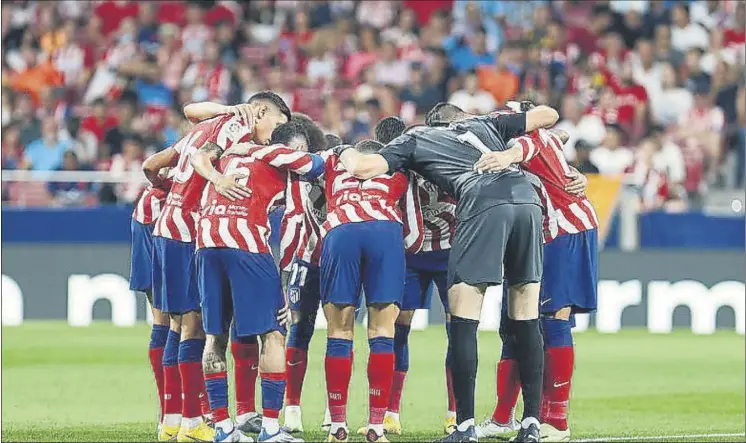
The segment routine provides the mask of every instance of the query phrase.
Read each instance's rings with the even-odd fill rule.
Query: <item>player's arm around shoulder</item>
[[[221,115],[226,114],[232,114],[236,117],[250,126],[253,121],[253,117],[248,106],[244,104],[240,105],[230,106],[212,102],[200,102],[198,103],[191,103],[184,106],[183,111],[184,115],[190,122],[195,123]]]
[[[213,184],[217,193],[235,201],[250,197],[251,193],[250,189],[238,182],[239,179],[246,178],[246,175],[240,174],[233,174],[225,175],[221,173],[215,168],[215,164],[225,151],[214,142],[208,141],[190,157],[190,162],[195,171],[201,176]]]
[[[143,172],[154,187],[165,187],[163,175],[161,173],[162,168],[169,168],[175,165],[178,160],[180,154],[175,148],[170,147],[152,155],[145,160],[142,165]]]

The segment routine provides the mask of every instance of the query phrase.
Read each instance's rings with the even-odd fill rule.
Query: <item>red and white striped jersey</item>
[[[325,190],[327,205],[327,217],[321,228],[322,238],[333,228],[342,224],[369,221],[393,221],[401,223],[402,219],[399,203],[407,189],[407,177],[402,173],[386,174],[367,180],[359,180],[347,171],[339,160],[338,156],[329,151],[323,154],[325,158]]]
[[[204,190],[208,181],[195,172],[190,161],[193,154],[201,147],[210,141],[225,149],[229,149],[234,143],[247,142],[252,138],[252,128],[234,116],[225,114],[197,123],[173,148],[179,153],[172,187],[167,198],[163,212],[154,229],[153,235],[160,236],[183,242],[190,242],[194,241],[196,226]]]
[[[318,179],[311,182],[299,180],[297,176],[292,176],[289,182],[286,200],[286,211],[283,217],[280,249],[282,255],[280,261],[281,270],[289,270],[295,257],[307,263],[314,265],[319,265],[321,252],[321,226],[326,218],[326,201],[324,193],[324,179]]]
[[[455,199],[417,173],[410,171],[409,175],[410,185],[402,204],[405,244],[408,253],[425,252],[450,249],[452,236],[455,229],[456,221],[455,213],[456,203]]]
[[[254,253],[270,253],[269,240],[271,229],[268,216],[272,209],[284,199],[289,173],[307,174],[314,169],[313,154],[294,150],[281,145],[263,146],[257,145],[245,155],[227,154],[219,160],[216,169],[225,174],[241,174],[247,177],[239,180],[252,191],[251,197],[235,202],[217,193],[212,183],[206,188],[197,235],[197,248],[211,248],[222,247],[240,249]],[[321,160],[319,159],[317,168],[321,170]]]
[[[145,189],[136,203],[132,216],[134,220],[144,225],[149,225],[155,222],[161,214],[161,209],[165,202],[168,192],[167,190],[160,188],[150,186]]]
[[[548,242],[561,235],[581,232],[598,228],[598,219],[591,203],[584,195],[578,196],[571,194],[564,190],[564,186],[572,180],[567,175],[571,172],[562,151],[562,143],[560,138],[550,131],[540,129],[529,134],[515,139],[523,149],[524,155],[523,167],[538,178],[542,186],[537,191],[545,209],[546,215],[543,222],[545,241]]]

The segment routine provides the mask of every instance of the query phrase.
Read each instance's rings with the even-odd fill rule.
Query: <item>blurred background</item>
[[[572,136],[564,151],[568,160],[591,178],[589,193],[600,214],[605,251],[601,261],[602,278],[622,282],[646,272],[650,280],[692,278],[708,287],[725,279],[743,282],[744,214],[746,13],[743,0],[684,1],[524,1],[416,0],[316,1],[273,0],[239,1],[2,1],[2,173],[3,307],[6,283],[27,297],[41,297],[20,312],[28,318],[64,318],[69,275],[106,273],[127,277],[130,208],[144,187],[140,163],[148,155],[172,145],[189,126],[181,111],[188,102],[209,100],[229,104],[243,102],[254,93],[268,88],[282,95],[294,111],[306,112],[326,130],[349,142],[368,137],[379,118],[398,114],[410,124],[419,122],[435,103],[447,100],[471,112],[488,113],[513,98],[551,104],[561,112],[559,126]],[[40,281],[28,266],[46,263],[59,280]],[[743,320],[743,297],[726,324]],[[61,293],[58,301],[45,305],[50,292]],[[634,324],[647,325],[643,309]]]

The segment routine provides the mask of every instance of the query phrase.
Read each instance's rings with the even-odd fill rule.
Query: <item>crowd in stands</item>
[[[644,208],[684,208],[713,188],[744,186],[744,79],[746,20],[743,1],[725,0],[683,1],[612,0],[608,1],[337,0],[167,1],[2,1],[2,169],[138,171],[145,155],[172,145],[189,126],[180,111],[186,103],[207,100],[231,104],[244,101],[254,93],[268,88],[282,95],[294,111],[304,112],[321,123],[325,130],[351,142],[369,136],[379,117],[398,114],[410,124],[421,122],[426,111],[439,101],[449,101],[475,114],[491,112],[513,98],[554,105],[561,113],[560,127],[570,134],[565,157],[583,172],[622,176],[639,190]],[[139,182],[102,187],[84,183],[48,183],[40,194],[28,191],[28,184],[3,185],[3,199],[20,204],[92,204],[98,202],[131,202],[139,196]]]

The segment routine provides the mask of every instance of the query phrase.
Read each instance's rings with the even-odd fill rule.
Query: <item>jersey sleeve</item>
[[[413,161],[416,144],[415,139],[408,134],[404,134],[389,142],[379,153],[387,161],[389,168],[389,174],[400,170],[405,170],[411,168]]]
[[[300,175],[303,179],[310,180],[315,179],[323,173],[324,167],[324,161],[320,155],[294,150],[282,145],[272,145],[268,146],[256,146],[249,149],[247,155],[252,156],[278,169]]]
[[[414,254],[419,252],[422,247],[424,239],[424,233],[423,229],[424,223],[418,187],[418,181],[414,175],[409,173],[409,182],[406,193],[402,199],[401,206],[403,217],[404,243],[407,253]]]
[[[490,115],[489,119],[494,128],[503,139],[503,140],[507,141],[513,138],[524,135],[526,132],[526,113],[500,113]]]
[[[230,116],[230,118],[226,117],[218,124],[208,142],[212,142],[224,150],[228,149],[237,143],[246,142],[250,141],[253,133],[253,129],[251,124],[242,120],[235,116]]]

